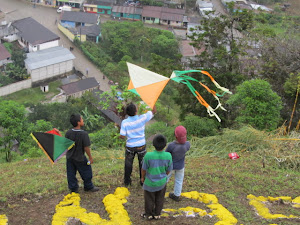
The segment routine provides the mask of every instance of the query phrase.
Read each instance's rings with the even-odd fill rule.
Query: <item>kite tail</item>
[[[205,85],[203,83],[199,82],[199,84],[203,86],[209,93],[211,93],[218,102],[218,104],[215,109],[213,109],[214,111],[218,109],[219,108],[220,108],[225,111],[227,111],[222,105],[219,98],[218,99],[217,93],[209,88]]]
[[[232,92],[228,89],[219,85],[215,80],[209,73],[210,72],[204,71],[202,71],[200,72],[208,76],[215,85],[216,87],[223,91],[227,93],[232,94]]]
[[[218,121],[221,122],[221,120],[218,116],[214,111],[214,110],[203,98],[196,90],[195,92],[197,96],[196,97],[201,104],[207,108],[207,110],[208,114],[212,117],[215,116]]]

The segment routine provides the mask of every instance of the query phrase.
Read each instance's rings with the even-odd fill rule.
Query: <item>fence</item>
[[[0,87],[0,96],[5,96],[21,90],[31,88],[32,84],[32,80],[31,79],[27,79],[27,80],[20,81],[9,85],[3,86],[5,87]]]

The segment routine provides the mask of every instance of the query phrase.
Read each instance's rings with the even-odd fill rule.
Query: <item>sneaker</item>
[[[169,196],[169,198],[173,199],[174,201],[179,202],[180,200],[180,196],[176,196],[174,193],[170,193]]]
[[[154,217],[152,216],[147,216],[146,213],[142,213],[140,216],[145,219],[150,220],[154,219]]]
[[[159,215],[157,216],[153,216],[153,219],[158,220],[162,217]]]
[[[73,193],[79,193],[79,191],[77,190],[72,191],[74,190],[70,190],[70,194],[71,193],[75,192]]]
[[[98,187],[93,187],[92,189],[86,190],[84,191],[89,192],[96,192],[100,190]]]

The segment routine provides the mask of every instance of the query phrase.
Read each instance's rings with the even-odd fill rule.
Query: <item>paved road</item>
[[[71,45],[75,49],[71,52],[75,55],[76,59],[74,60],[75,68],[81,71],[84,75],[86,72],[86,68],[90,69],[89,70],[88,77],[95,77],[100,83],[100,89],[103,91],[108,91],[110,88],[107,82],[108,81],[107,77],[103,83],[103,76],[102,72],[83,55],[80,50],[75,47],[71,41],[60,32],[55,24],[55,20],[59,18],[60,14],[57,13],[55,8],[42,6],[37,5],[34,9],[33,5],[25,1],[19,0],[0,0],[0,7],[3,12],[5,12],[6,18],[7,21],[11,21],[27,17],[31,17],[59,36],[60,36],[60,44],[64,47],[69,48]]]

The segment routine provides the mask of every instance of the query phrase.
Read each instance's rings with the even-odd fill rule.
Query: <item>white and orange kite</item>
[[[176,82],[186,84],[189,89],[201,104],[206,107],[207,111],[210,116],[215,116],[218,121],[221,121],[219,117],[214,111],[219,108],[226,111],[222,106],[220,102],[219,97],[223,96],[226,93],[233,94],[227,88],[221,87],[207,71],[199,70],[175,71],[174,70],[170,78],[166,77],[143,68],[133,64],[127,62],[128,69],[130,77],[130,81],[128,86],[128,90],[140,96],[143,101],[151,108],[153,108],[158,98],[168,82],[172,80]],[[203,98],[195,88],[191,85],[190,81],[195,81],[205,88],[209,93],[211,93],[218,102],[218,105],[213,109]],[[210,89],[205,85],[194,78],[184,74],[192,73],[193,72],[199,72],[209,77],[212,82],[214,83],[217,88],[223,91],[223,94],[221,95]]]

